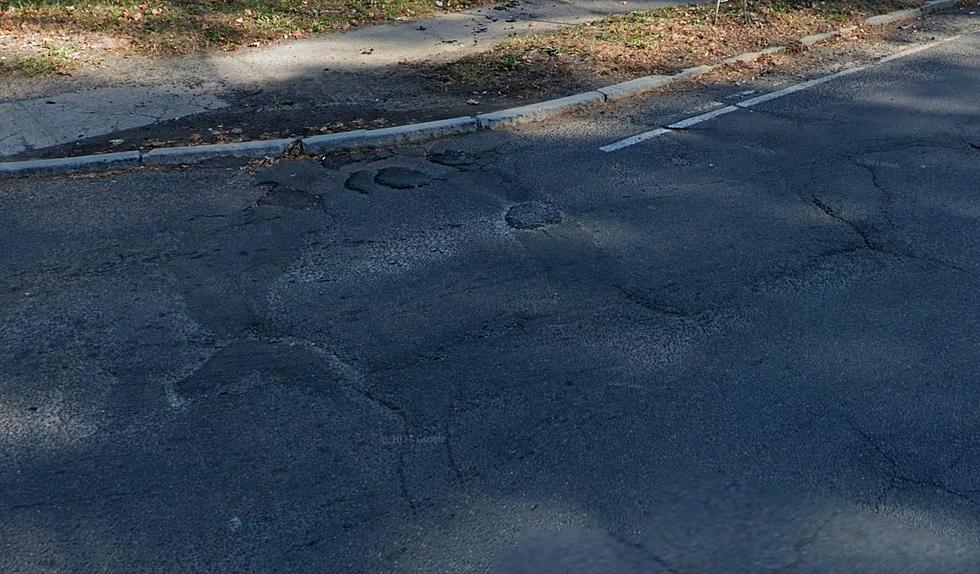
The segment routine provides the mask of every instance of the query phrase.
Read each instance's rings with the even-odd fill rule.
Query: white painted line
[[[730,113],[738,110],[739,108],[735,106],[728,106],[706,113],[691,117],[681,121],[666,126],[670,129],[685,129],[689,127],[728,113]]]
[[[615,151],[670,132],[671,130],[663,128],[659,128],[654,130],[649,131],[638,134],[617,142],[598,148],[602,151],[607,153]]]
[[[874,64],[870,64],[846,69],[830,75],[814,79],[774,92],[766,94],[734,104],[742,108],[746,108],[815,86],[865,69]],[[953,37],[925,44],[904,50],[878,60],[875,64],[880,64],[911,55],[950,41],[957,39],[959,35]]]
[[[736,103],[735,106],[741,108],[747,108],[791,94],[811,87],[817,85],[866,69],[867,66],[856,66],[858,67],[849,68],[833,74],[811,80],[776,91]]]
[[[963,35],[958,35],[948,38],[916,46],[885,57],[872,64],[850,68],[825,76],[797,84],[777,91],[762,95],[710,112],[691,117],[669,125],[665,128],[660,128],[641,133],[599,148],[602,151],[607,153],[631,146],[677,129],[683,129],[728,113],[747,108],[766,102],[864,70],[873,65],[885,63],[914,54],[957,39]]]

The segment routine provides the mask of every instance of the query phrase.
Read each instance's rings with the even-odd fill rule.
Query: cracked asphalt
[[[242,169],[238,164],[0,183],[0,572],[618,572],[975,572],[980,570],[980,381],[980,100],[980,39],[975,30],[941,46],[606,155],[598,147],[664,123],[663,110],[683,109],[683,96],[672,96],[513,132],[485,133],[419,146]]]

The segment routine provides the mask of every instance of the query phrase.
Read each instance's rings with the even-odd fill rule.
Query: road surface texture
[[[0,572],[548,573],[977,572],[980,567],[980,172],[980,38],[975,27],[954,41],[610,153],[598,148],[659,124],[686,102],[668,99],[514,132],[483,133],[420,147],[247,169],[225,165],[77,178],[25,179],[0,183]]]

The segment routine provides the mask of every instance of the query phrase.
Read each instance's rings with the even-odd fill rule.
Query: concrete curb
[[[85,156],[11,162],[0,163],[0,177],[19,177],[31,175],[50,175],[68,173],[80,173],[96,171],[101,171],[138,166],[140,161],[140,153],[136,151],[124,152]]]
[[[190,164],[221,157],[253,158],[275,157],[283,154],[289,146],[295,143],[296,139],[280,139],[276,140],[264,140],[236,143],[156,148],[141,155],[140,161],[144,165],[161,165]]]
[[[747,63],[752,62],[766,55],[769,55],[781,52],[786,50],[786,46],[775,46],[760,51],[745,53],[721,61],[721,65],[743,62]]]
[[[651,75],[600,88],[596,90],[605,96],[606,101],[614,101],[623,98],[632,96],[656,89],[676,81],[673,76],[659,75]]]
[[[466,116],[443,120],[372,130],[358,130],[310,137],[300,140],[304,152],[320,154],[362,147],[411,143],[477,131],[479,127],[477,118]]]
[[[865,23],[872,25],[883,25],[917,18],[923,15],[954,6],[959,0],[930,0],[922,6],[918,8],[901,10],[881,15],[873,16],[865,20]]]
[[[557,115],[576,111],[599,105],[605,102],[605,95],[598,91],[590,91],[574,95],[550,100],[524,106],[497,111],[476,116],[481,129],[491,130],[538,121]]]
[[[292,146],[301,148],[306,154],[323,154],[360,148],[421,142],[483,130],[492,130],[516,126],[586,109],[628,97],[637,96],[649,91],[699,76],[727,64],[754,61],[764,56],[784,51],[788,46],[774,46],[760,51],[741,54],[724,60],[715,65],[706,65],[685,69],[673,75],[651,75],[573,95],[489,113],[373,130],[360,130],[293,139],[263,140],[237,143],[156,148],[143,153],[135,151],[41,160],[0,162],[0,178],[112,170],[147,165],[191,164],[217,158],[265,158],[280,157]],[[911,19],[957,5],[958,0],[930,0],[919,8],[902,10],[867,18],[864,22],[869,25],[882,25]],[[837,30],[803,37],[799,41],[802,45],[811,46],[856,29],[852,26]]]

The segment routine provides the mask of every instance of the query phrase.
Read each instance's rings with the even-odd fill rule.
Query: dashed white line
[[[859,66],[850,68],[822,77],[811,80],[776,91],[736,103],[734,107],[741,108],[747,108],[791,94],[811,87],[817,85],[866,69],[868,66]]]
[[[627,147],[658,136],[670,132],[671,130],[664,128],[660,128],[653,130],[638,134],[617,142],[598,148],[604,152],[610,152]]]
[[[680,129],[684,129],[697,124],[731,112],[737,111],[739,109],[735,105],[731,105],[710,112],[691,117],[681,121],[668,125],[667,128],[671,130]]]
[[[818,85],[867,69],[874,64],[869,64],[850,68],[825,76],[806,81],[780,90],[745,100],[729,106],[691,117],[671,124],[664,128],[658,128],[644,132],[598,148],[602,151],[607,153],[628,147],[673,131],[687,128],[692,126],[738,110],[748,108]],[[914,54],[957,39],[963,35],[957,35],[948,38],[920,45],[901,51],[878,60],[875,64],[881,64]]]

